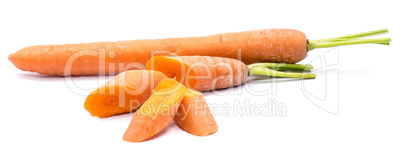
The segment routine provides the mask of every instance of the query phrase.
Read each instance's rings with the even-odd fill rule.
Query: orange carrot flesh
[[[105,84],[96,90],[90,93],[87,97],[85,102],[84,107],[92,116],[96,116],[102,118],[104,118],[119,114],[127,113],[135,111],[142,103],[146,101],[151,94],[152,91],[162,79],[167,78],[163,73],[157,71],[137,70],[130,70],[119,74],[110,80]]]
[[[140,108],[134,115],[128,127],[123,136],[123,140],[130,142],[138,142],[146,140],[163,130],[166,126],[170,124],[175,116],[186,91],[186,89],[183,85],[172,79],[166,78],[161,81],[155,89],[152,94],[149,98]]]
[[[147,62],[146,66],[148,70],[154,70],[162,72],[170,78],[174,78],[175,79],[179,82],[183,84],[187,87],[190,88],[194,88],[196,84],[197,80],[190,79],[189,76],[195,76],[197,75],[194,69],[190,68],[190,64],[183,63],[183,60],[177,60],[183,58],[170,57],[156,56],[152,58]]]
[[[147,62],[146,68],[150,70],[160,71],[166,74],[170,78],[174,78],[181,83],[188,87],[198,91],[204,91],[225,88],[241,84],[246,81],[248,75],[247,66],[243,62],[233,59],[217,57],[201,56],[187,56],[175,57],[155,56]]]
[[[200,92],[194,90],[188,89],[185,94],[177,113],[174,119],[178,126],[187,132],[193,135],[200,136],[206,136],[214,133],[218,130],[218,126],[208,107],[206,102],[203,96]]]

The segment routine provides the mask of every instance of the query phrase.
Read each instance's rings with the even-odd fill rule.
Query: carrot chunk
[[[163,130],[166,126],[170,124],[176,114],[182,100],[186,91],[186,88],[175,80],[166,78],[161,81],[155,89],[150,97],[140,108],[134,115],[128,127],[123,136],[123,140],[130,142],[139,142],[148,139]]]
[[[162,79],[167,77],[162,73],[157,71],[147,70],[131,70],[129,71],[123,72],[113,78],[99,88],[90,93],[87,97],[85,102],[84,107],[92,116],[96,116],[102,118],[109,117],[114,115],[132,112],[134,111],[146,101],[151,94],[152,91]]]
[[[200,92],[194,90],[188,89],[184,96],[184,97],[178,110],[178,112],[174,119],[178,126],[187,132],[193,135],[200,136],[206,136],[214,133],[218,130],[218,126],[208,107],[208,106],[203,96]]]

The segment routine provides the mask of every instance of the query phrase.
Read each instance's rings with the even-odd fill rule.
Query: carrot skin
[[[208,106],[203,96],[200,92],[193,90],[189,89],[185,94],[177,113],[174,119],[178,126],[187,132],[193,135],[198,136],[206,136],[214,133],[218,130],[218,126],[208,107]]]
[[[238,60],[227,58],[218,57],[200,56],[183,56],[177,57],[155,56],[148,61],[146,67],[150,70],[160,71],[164,73],[170,78],[174,78],[178,81],[183,84],[187,87],[199,91],[205,91],[226,88],[244,83],[246,81],[248,74],[247,66],[242,62]]]
[[[134,115],[128,127],[123,136],[123,140],[130,142],[138,142],[146,140],[155,135],[161,131],[172,122],[173,119],[177,112],[179,106],[186,91],[186,89],[183,85],[172,79],[165,78],[161,81],[155,89],[150,97],[141,107]]]
[[[96,116],[100,118],[104,118],[119,114],[127,113],[135,111],[142,104],[146,101],[151,94],[152,91],[162,79],[167,78],[163,73],[157,71],[137,70],[131,70],[129,71],[123,72],[111,79],[106,83],[102,86],[92,92],[88,95],[84,104],[84,108],[93,116]]]
[[[41,74],[66,76],[71,75],[113,73],[122,72],[126,70],[143,69],[147,61],[153,56],[175,54],[181,56],[211,56],[224,57],[238,59],[247,64],[263,62],[272,62],[295,63],[300,61],[307,56],[307,43],[305,34],[297,30],[289,29],[265,29],[259,30],[218,34],[214,35],[199,37],[174,38],[145,40],[122,41],[116,42],[101,42],[77,44],[53,45],[42,45],[26,47],[10,55],[9,60],[18,68],[25,71],[37,72]]]

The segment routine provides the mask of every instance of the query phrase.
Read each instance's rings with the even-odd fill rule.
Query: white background
[[[127,2],[117,1],[99,2],[69,1],[61,2],[35,0],[37,1],[0,1],[1,104],[0,111],[0,162],[70,162],[74,161],[109,162],[141,162],[145,161],[192,162],[233,161],[274,162],[402,162],[402,121],[400,63],[402,56],[400,52],[401,41],[400,4],[396,1],[271,1],[246,1],[242,2],[226,1],[167,1]],[[129,143],[122,140],[122,136],[131,119],[129,114],[103,119],[92,117],[84,110],[83,105],[87,94],[105,82],[105,77],[76,77],[72,79],[82,90],[68,88],[64,78],[39,75],[18,70],[7,59],[8,55],[26,46],[45,44],[56,44],[174,37],[197,36],[266,28],[293,28],[303,31],[311,40],[385,28],[391,30],[387,36],[392,38],[391,46],[371,45],[348,46],[332,49],[322,49],[311,51],[304,63],[311,62],[316,67],[317,80],[281,80],[275,83],[273,79],[257,78],[242,86],[221,91],[205,93],[205,98],[210,105],[225,105],[221,108],[212,108],[219,127],[218,133],[207,137],[197,137],[184,132],[173,123],[154,139],[140,143]],[[257,105],[266,105],[270,100],[286,107],[285,116],[263,115],[256,114],[240,116],[232,113],[240,109],[234,104],[248,102]],[[263,95],[257,95],[253,90],[268,91]],[[334,65],[325,67],[323,60]],[[311,97],[322,98],[321,102]]]

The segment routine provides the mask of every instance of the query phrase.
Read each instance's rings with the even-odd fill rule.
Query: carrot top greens
[[[319,48],[324,48],[340,46],[347,45],[360,44],[373,43],[377,44],[388,45],[391,40],[390,38],[383,38],[365,39],[361,39],[359,38],[383,34],[388,33],[388,29],[379,29],[381,30],[377,30],[365,32],[337,37],[329,38],[314,40],[307,40],[308,51]]]

